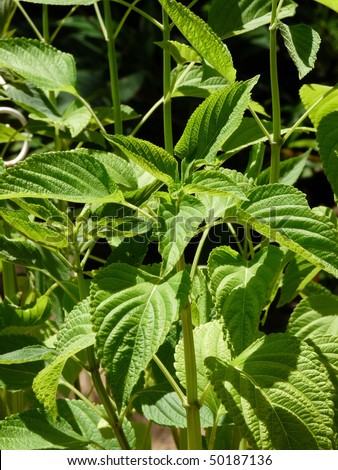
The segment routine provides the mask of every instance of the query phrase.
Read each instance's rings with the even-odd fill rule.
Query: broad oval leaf
[[[333,387],[327,372],[313,348],[296,338],[285,334],[276,334],[259,339],[232,362],[226,363],[211,357],[206,360],[206,364],[210,371],[210,379],[216,391],[234,422],[240,429],[242,436],[247,439],[250,446],[255,449],[299,450],[314,449],[332,449],[333,431]]]
[[[182,135],[175,147],[175,151],[179,157],[189,162],[196,160],[205,160],[209,162],[215,162],[217,153],[225,142],[241,123],[244,112],[249,103],[251,90],[258,81],[258,77],[244,82],[239,82],[228,86],[214,93],[203,102],[194,112],[190,118]]]
[[[108,141],[122,151],[124,155],[134,161],[143,168],[158,179],[169,186],[178,180],[178,166],[174,157],[164,149],[144,140],[130,136],[114,135],[107,135],[105,137]]]
[[[53,419],[56,419],[58,412],[56,399],[57,389],[62,371],[68,359],[76,354],[80,351],[94,345],[95,336],[92,330],[89,311],[89,301],[86,300],[81,303],[76,305],[69,315],[59,332],[57,336],[57,342],[53,361],[40,371],[34,380],[33,385],[33,389],[38,399],[48,411]]]
[[[236,78],[236,73],[230,53],[226,46],[210,27],[210,26],[186,7],[180,3],[173,0],[159,0],[163,7],[181,32],[201,56],[208,62],[224,77],[232,84]]]
[[[295,188],[281,184],[270,184],[253,189],[248,195],[248,201],[243,202],[238,213],[239,220],[248,224],[263,235],[307,259],[315,265],[338,277],[338,260],[336,255],[338,248],[338,233],[335,226],[325,217],[318,216],[309,208],[304,194]]]
[[[189,275],[185,272],[180,272],[165,281],[142,270],[123,264],[112,264],[97,274],[92,283],[91,296],[91,306],[93,326],[96,333],[96,344],[98,355],[106,371],[108,383],[114,395],[118,408],[128,402],[132,390],[139,378],[164,340],[173,322],[177,320],[180,312],[187,300],[189,289]]]
[[[116,184],[111,178],[108,170],[102,162],[98,160],[90,150],[74,150],[76,151],[51,152],[44,154],[35,154],[6,172],[0,175],[0,199],[13,199],[25,197],[42,198],[52,198],[76,202],[90,203],[97,202],[119,201],[124,200]]]
[[[263,310],[270,302],[270,296],[274,291],[283,267],[284,253],[278,247],[270,246],[269,248],[259,251],[251,261],[244,260],[242,256],[229,247],[222,247],[216,248],[211,252],[208,262],[208,268],[211,281],[211,288],[215,301],[216,312],[224,321],[224,327],[231,350],[235,356],[239,354],[245,349],[257,338],[260,318]]]
[[[0,40],[0,66],[11,71],[16,73],[32,83],[36,86],[45,90],[66,91],[76,95],[76,71],[74,57],[70,54],[62,52],[50,45],[33,39],[23,38],[11,38],[13,39]]]
[[[318,142],[320,155],[323,162],[324,171],[336,196],[338,197],[338,112],[336,111],[322,118],[318,126],[317,138]]]
[[[302,24],[289,26],[279,21],[278,27],[281,32],[285,45],[288,50],[290,56],[297,68],[300,80],[305,77],[314,67],[321,40],[319,34],[313,29],[307,25]]]
[[[271,19],[272,0],[216,0],[212,5],[209,12],[209,18],[208,22],[216,33],[223,38],[227,38],[236,35],[255,29],[263,25],[270,23]],[[279,12],[278,17],[281,18],[293,16],[296,10],[296,3],[291,0],[285,0]]]
[[[58,400],[57,404],[58,408],[59,419],[55,422],[49,413],[41,409],[32,409],[10,417],[0,423],[0,449],[13,450],[82,450],[86,449],[91,450],[119,450],[120,447],[114,435],[107,429],[106,435],[100,432],[100,417],[99,413],[103,413],[103,406],[97,405],[97,412],[80,400]]]
[[[287,331],[303,340],[310,337],[324,335],[334,335],[338,336],[338,300],[337,296],[331,295],[320,294],[318,295],[312,295],[304,299],[297,305],[292,314],[289,321]]]
[[[310,112],[309,116],[314,126],[314,127],[318,128],[320,122],[322,118],[331,113],[337,110],[338,104],[338,91],[337,86],[333,87],[323,85],[313,84],[308,84],[302,86],[300,90],[300,95],[302,102],[304,106],[307,110],[313,107]]]

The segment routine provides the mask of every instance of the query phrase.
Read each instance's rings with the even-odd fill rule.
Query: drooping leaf
[[[80,351],[93,345],[95,337],[91,325],[89,311],[89,301],[87,300],[77,304],[69,315],[58,334],[54,360],[37,375],[33,383],[33,389],[38,399],[48,411],[54,420],[57,416],[57,410],[56,395],[59,382],[64,366],[68,359],[76,354]]]
[[[243,202],[238,213],[239,220],[246,222],[253,228],[263,235],[302,256],[315,265],[338,277],[338,262],[336,254],[338,247],[337,229],[326,217],[317,216],[309,207],[304,194],[295,188],[281,184],[270,184],[255,188],[247,195],[249,200]]]
[[[285,45],[288,50],[290,56],[297,68],[300,80],[305,77],[314,67],[320,45],[321,39],[318,33],[308,25],[302,24],[289,26],[279,21],[278,27],[281,32]]]
[[[8,328],[15,327],[22,327],[24,328],[31,327],[43,324],[49,317],[51,313],[51,305],[49,297],[47,295],[39,296],[33,304],[23,307],[16,306],[5,299],[5,300],[0,303],[0,327],[3,334]]]
[[[76,202],[88,203],[110,201],[122,201],[122,196],[104,164],[93,156],[91,150],[77,150],[75,151],[51,152],[44,154],[35,154],[0,176],[0,199],[13,199],[25,197],[42,198],[52,198]]]
[[[34,378],[44,366],[42,358],[33,361],[21,362],[7,362],[6,359],[12,355],[21,354],[17,351],[22,351],[31,348],[42,347],[41,343],[31,336],[20,334],[6,334],[6,332],[2,332],[1,336],[0,347],[0,355],[5,359],[0,365],[0,387],[5,390],[16,391],[30,389]]]
[[[168,41],[163,41],[154,43],[158,45],[163,49],[169,52],[178,64],[183,64],[187,62],[201,62],[201,58],[195,50],[189,46],[183,43],[177,42],[179,41],[170,40]]]
[[[297,338],[284,334],[276,334],[259,339],[232,362],[226,363],[214,358],[206,358],[206,364],[210,371],[210,379],[216,391],[234,422],[239,427],[242,437],[247,439],[250,446],[255,449],[299,450],[332,449],[333,431],[333,387],[328,375],[318,356],[311,347]]]
[[[272,0],[226,0],[216,0],[212,5],[209,12],[209,18],[208,22],[215,32],[223,38],[227,38],[236,35],[255,29],[271,22]],[[291,0],[283,1],[283,5],[279,12],[279,19],[292,16],[295,14],[297,4]]]
[[[122,264],[112,264],[97,274],[92,283],[91,298],[91,306],[93,325],[96,335],[96,343],[98,355],[106,370],[108,383],[114,394],[114,397],[119,408],[128,401],[133,388],[155,353],[163,342],[173,322],[177,320],[180,311],[186,303],[189,289],[189,275],[183,271],[164,281],[140,269]]]
[[[42,223],[31,220],[25,211],[17,209],[16,210],[4,209],[0,208],[0,213],[3,219],[13,228],[38,244],[41,244],[58,248],[62,248],[68,246],[68,242],[67,231],[61,226],[55,227],[50,223]]]
[[[259,126],[254,118],[244,117],[239,125],[226,141],[222,147],[224,153],[225,159],[229,158],[233,155],[244,149],[257,143],[267,141],[267,137]],[[269,121],[263,120],[263,124],[270,133],[272,132],[272,123]]]
[[[258,79],[257,77],[245,82],[239,82],[229,86],[214,93],[203,102],[194,112],[190,118],[182,135],[175,147],[175,151],[179,157],[189,162],[196,160],[205,160],[209,162],[215,162],[217,153],[227,140],[240,124],[245,110],[249,104],[251,91]]]
[[[193,330],[197,373],[198,398],[200,399],[205,392],[210,383],[204,363],[206,357],[214,356],[221,360],[228,361],[231,359],[231,353],[224,338],[223,325],[217,321],[212,321],[199,326]],[[186,388],[186,373],[185,358],[183,340],[180,340],[176,347],[175,356],[175,364],[176,374],[182,386]],[[204,404],[211,410],[214,416],[219,412],[220,402],[214,391],[211,388],[209,392],[204,398]]]
[[[6,353],[0,355],[0,364],[20,364],[24,363],[50,359],[54,356],[54,350],[42,345],[30,345],[17,350]]]
[[[208,262],[208,267],[212,291],[215,301],[216,312],[224,321],[224,327],[233,355],[238,355],[252,343],[257,337],[260,318],[263,310],[270,302],[270,296],[275,287],[283,268],[284,253],[278,248],[271,245],[268,249],[259,251],[251,261],[246,261],[236,252],[229,247],[222,247],[216,248],[211,252]]]
[[[323,85],[313,84],[308,84],[302,86],[300,90],[300,95],[302,102],[304,106],[307,110],[311,108],[315,103],[318,103],[310,112],[309,116],[315,128],[318,128],[320,122],[322,118],[331,113],[337,110],[338,104],[338,90],[336,87],[332,87]]]
[[[310,296],[302,300],[295,308],[290,318],[287,331],[303,340],[310,337],[324,335],[334,335],[338,336],[338,300],[337,296],[331,295],[320,294]]]
[[[11,263],[28,267],[33,268],[37,268],[44,269],[44,263],[41,254],[39,250],[34,244],[27,241],[23,241],[22,239],[10,239],[0,234],[0,259]]]
[[[80,400],[58,400],[58,407],[59,419],[55,422],[47,412],[41,409],[33,409],[10,417],[0,423],[0,445],[2,449],[9,450],[67,450],[81,450],[85,449],[96,450],[100,449],[115,450],[120,450],[117,440],[108,427],[101,433],[100,422],[100,415]],[[102,412],[103,406],[97,406],[99,412]]]
[[[290,302],[300,293],[301,293],[306,286],[314,277],[320,269],[316,267],[306,259],[299,256],[295,255],[290,261],[286,267],[283,277],[281,288],[280,297],[278,303],[279,307],[284,305]]]
[[[186,428],[187,424],[186,411],[181,402],[177,394],[166,384],[162,385],[159,385],[147,388],[139,392],[134,404],[150,422],[151,421],[161,426],[167,426],[181,428]],[[211,412],[204,406],[200,409],[201,425],[204,427],[213,426],[213,418]]]
[[[232,197],[245,200],[246,197],[240,185],[236,184],[237,182],[233,180],[233,174],[231,170],[223,169],[217,170],[202,170],[194,173],[186,182],[183,189],[185,193],[192,194],[199,194],[201,193],[215,195],[232,196]]]
[[[176,160],[165,150],[147,141],[130,136],[114,135],[105,135],[107,140],[123,152],[126,156],[130,158],[155,177],[169,186],[178,180],[178,168]]]
[[[0,66],[11,71],[16,73],[36,86],[45,90],[62,91],[66,91],[76,95],[76,75],[75,62],[72,55],[58,50],[52,46],[34,39],[24,38],[11,38],[13,39],[0,40]]]
[[[162,194],[161,201],[159,208],[159,251],[162,257],[162,274],[163,276],[170,272],[175,266],[181,257],[191,238],[197,234],[197,230],[204,218],[205,214],[205,209],[202,203],[195,197],[188,195],[184,195],[179,199],[174,199],[166,194]]]
[[[211,67],[207,68],[205,63],[202,65],[189,66],[189,71],[186,65],[182,67],[173,69],[171,73],[171,82],[175,82],[172,97],[178,97],[187,96],[191,97],[204,98],[228,85],[228,81],[214,70]]]
[[[199,54],[207,61],[224,77],[232,84],[236,78],[236,71],[233,66],[232,58],[228,49],[226,46],[210,27],[210,26],[186,7],[174,0],[160,0],[160,2],[177,27]]]
[[[324,171],[336,196],[338,197],[338,132],[337,128],[338,122],[338,111],[331,113],[322,118],[318,126],[317,138],[318,142],[320,155],[323,162]]]

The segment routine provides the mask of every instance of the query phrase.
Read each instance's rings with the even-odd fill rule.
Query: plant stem
[[[168,370],[159,358],[154,353],[153,358],[154,361],[165,376],[171,386],[179,397],[183,405],[186,404],[186,397]]]
[[[171,104],[171,91],[170,87],[171,69],[171,56],[169,51],[163,49],[163,94],[164,98],[163,107],[164,133],[164,138],[165,148],[169,153],[173,155],[173,142],[172,127]],[[170,30],[169,19],[168,15],[162,7],[163,28],[164,26],[163,35],[163,41],[170,41]]]
[[[153,17],[142,10],[135,6],[135,2],[131,5],[127,2],[123,0],[115,0],[115,2],[123,5],[138,13],[142,16],[148,20],[161,30],[163,30],[163,27],[161,23],[159,22],[154,18]]]
[[[197,247],[193,261],[190,273],[191,282],[194,278],[195,277],[198,266],[199,259],[205,242],[208,236],[210,227],[207,227],[204,231],[200,240]]]
[[[186,406],[188,445],[188,450],[202,450],[200,412],[200,405],[198,399],[197,376],[197,372],[195,351],[193,335],[193,328],[191,314],[190,303],[188,303],[181,313],[184,353],[186,380],[186,392],[187,402]]]
[[[65,16],[65,17],[61,19],[58,23],[57,27],[53,33],[50,39],[50,43],[52,43],[55,39],[58,34],[64,25],[67,19],[78,9],[78,5],[76,5],[71,8],[71,9]]]
[[[277,10],[278,0],[272,0],[272,9],[270,29],[270,76],[271,84],[272,106],[273,132],[273,140],[271,143],[271,158],[270,179],[270,183],[276,183],[279,179],[280,155],[282,141],[281,134],[281,113],[280,106],[279,83],[278,78],[277,55]]]
[[[2,272],[3,290],[4,296],[13,301],[16,295],[18,290],[17,285],[17,279],[16,274],[15,265],[9,262],[3,261],[2,264]],[[2,232],[8,238],[10,238],[10,232],[9,228],[3,220],[0,232]]]
[[[117,61],[115,45],[115,40],[113,28],[113,24],[110,5],[110,0],[103,0],[104,14],[106,32],[106,36],[105,38],[107,43],[108,57],[110,77],[111,89],[112,100],[114,109],[114,126],[115,134],[123,134],[123,128],[120,95],[118,73]]]
[[[31,27],[35,33],[38,39],[42,42],[44,42],[44,38],[36,27],[34,23],[25,10],[22,6],[21,3],[22,2],[18,0],[14,0],[15,3],[17,7],[18,7],[28,23]]]
[[[49,17],[48,6],[49,5],[46,4],[42,5],[42,17],[43,33],[44,41],[47,43],[51,42],[50,41],[49,21]]]
[[[133,7],[141,0],[133,0],[135,1],[131,4],[121,20],[116,29],[114,35],[114,36],[115,41],[122,28],[129,15],[133,9]]]

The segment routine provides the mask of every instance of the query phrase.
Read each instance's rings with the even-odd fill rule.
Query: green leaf
[[[206,396],[203,395],[210,383],[204,363],[206,357],[214,356],[223,361],[229,361],[231,358],[231,353],[224,338],[223,329],[223,325],[217,321],[213,321],[199,326],[193,330],[195,351],[197,371],[197,376],[198,398],[201,399],[202,395],[204,399],[203,403],[211,410],[215,417],[218,412],[221,404],[214,391],[211,388]],[[186,374],[183,339],[181,339],[176,348],[175,355],[175,364],[176,374],[182,386],[186,388]]]
[[[19,239],[9,239],[4,236],[0,234],[0,258],[1,260],[31,268],[38,268],[42,269],[45,268],[41,253],[37,247],[30,242]]]
[[[232,196],[232,197],[244,200],[247,199],[240,185],[235,184],[238,183],[233,180],[233,174],[231,170],[223,169],[219,169],[217,170],[202,170],[194,173],[191,178],[189,178],[183,188],[184,193],[195,194],[199,193],[214,195]]]
[[[21,308],[7,301],[6,299],[0,303],[0,327],[3,333],[7,328],[14,327],[25,327],[25,328],[43,324],[50,316],[51,312],[51,305],[49,297],[46,295],[42,295],[31,305]]]
[[[183,195],[179,200],[170,198],[168,194],[162,194],[161,201],[159,208],[159,251],[162,257],[162,270],[161,272],[163,276],[169,273],[177,264],[190,240],[197,234],[198,227],[203,221],[205,214],[205,209],[203,205],[197,198],[187,195]]]
[[[81,450],[85,449],[94,450],[120,450],[117,439],[112,435],[111,429],[108,429],[108,422],[104,428],[104,422],[98,414],[103,412],[103,406],[97,406],[97,412],[80,400],[58,400],[58,407],[59,419],[55,422],[48,413],[41,409],[33,409],[10,417],[0,423],[0,448],[8,450]]]
[[[234,69],[231,55],[227,47],[208,25],[199,17],[182,4],[172,0],[160,0],[160,2],[177,27],[199,54],[207,61],[225,78],[232,84],[236,78],[236,70]]]
[[[37,375],[33,383],[33,389],[38,399],[49,412],[52,418],[56,420],[57,414],[57,410],[56,395],[59,382],[64,366],[68,359],[76,354],[80,351],[89,347],[94,344],[95,335],[92,331],[89,312],[89,301],[86,300],[81,303],[77,304],[69,315],[58,334],[54,360]]]
[[[300,96],[303,104],[306,110],[310,109],[314,104],[318,102],[318,103],[310,112],[309,116],[315,128],[317,128],[322,118],[331,113],[337,110],[338,104],[338,89],[335,87],[331,87],[322,85],[312,84],[303,85],[300,90]]]
[[[321,39],[317,32],[307,25],[303,24],[289,26],[279,21],[278,26],[284,41],[285,46],[288,50],[290,56],[297,68],[299,76],[300,80],[311,71],[314,67],[320,45]]]
[[[186,411],[176,393],[171,391],[167,384],[162,384],[147,388],[139,392],[134,404],[150,422],[151,421],[161,426],[177,427],[183,429],[187,427]],[[202,407],[200,411],[202,428],[203,427],[213,426],[213,418],[211,413],[206,407]]]
[[[280,184],[271,184],[257,187],[248,194],[248,201],[243,202],[238,214],[239,220],[248,224],[257,231],[272,240],[302,256],[315,265],[338,277],[338,262],[336,254],[338,247],[338,240],[336,227],[325,217],[317,216],[308,206],[305,195],[295,188]]]
[[[61,52],[52,46],[34,39],[22,38],[11,38],[13,39],[0,40],[0,66],[11,71],[16,73],[39,88],[52,91],[66,91],[76,95],[76,71],[74,57],[70,54]]]
[[[210,379],[216,391],[241,434],[253,449],[301,450],[312,449],[332,449],[333,431],[333,404],[332,400],[333,388],[327,373],[318,356],[310,346],[296,338],[285,334],[276,334],[259,339],[232,362],[224,363],[215,358],[206,358],[206,364],[210,371]]]
[[[333,191],[338,198],[338,132],[337,128],[338,120],[338,112],[336,111],[322,118],[318,126],[317,139],[318,142],[320,155],[323,162],[324,171],[331,185]]]
[[[217,153],[227,140],[240,124],[242,120],[244,112],[248,105],[250,100],[250,92],[259,79],[257,77],[245,82],[239,82],[229,86],[214,93],[203,102],[194,112],[190,118],[184,131],[179,141],[176,145],[175,150],[178,156],[185,159],[189,162],[203,159],[209,162],[215,162],[217,159]]]
[[[32,221],[24,210],[15,209],[17,210],[3,209],[0,206],[0,213],[4,221],[5,221],[13,228],[38,244],[41,244],[58,248],[63,248],[68,246],[68,234],[64,227],[60,226],[56,227],[52,227],[51,221],[45,224],[40,222]]]
[[[314,277],[318,272],[319,268],[312,266],[314,265],[307,260],[299,256],[294,256],[291,260],[286,267],[283,277],[280,296],[278,304],[279,307],[291,302],[306,286]]]
[[[8,353],[2,354],[0,356],[0,364],[19,364],[38,361],[51,359],[54,355],[54,350],[46,347],[42,345],[30,345],[17,350],[12,351]]]
[[[174,40],[165,41],[155,42],[155,44],[159,45],[162,49],[167,51],[171,54],[175,61],[179,64],[184,64],[187,62],[201,62],[201,58],[194,49],[187,45]]]
[[[271,22],[272,0],[226,0],[216,0],[212,5],[209,12],[209,24],[216,33],[223,38],[227,38],[232,36],[241,34],[267,24]],[[290,0],[283,1],[283,6],[279,11],[278,18],[294,16],[297,4]]]
[[[109,152],[97,151],[92,151],[92,155],[104,165],[109,175],[113,180],[118,185],[121,190],[136,190],[138,187],[138,183],[136,175],[134,170],[133,165],[126,160],[113,153]]]
[[[33,155],[0,176],[0,199],[14,199],[23,197],[44,198],[52,198],[70,201],[87,203],[111,201],[120,201],[122,197],[115,183],[110,176],[108,170],[102,162],[95,158],[90,150],[78,150],[74,151],[54,152]]]
[[[77,136],[87,127],[91,119],[91,114],[87,108],[83,104],[78,101],[74,101],[66,110],[63,115],[60,123],[61,125],[61,129],[64,128],[69,129],[71,137],[73,138]]]
[[[16,129],[7,124],[4,124],[0,123],[0,143],[3,144],[3,143],[7,144],[10,142],[15,142],[19,141],[30,140],[30,136],[26,134],[21,133]]]
[[[309,296],[301,301],[294,310],[290,318],[287,331],[303,340],[309,338],[322,335],[334,335],[338,336],[338,318],[337,314],[338,310],[338,296],[323,294]]]
[[[208,268],[211,281],[211,288],[215,301],[217,315],[223,318],[227,339],[233,354],[238,355],[252,343],[257,337],[260,319],[263,310],[270,302],[270,297],[279,279],[283,266],[284,253],[276,246],[271,246],[258,252],[251,261],[246,261],[236,252],[228,247],[215,248],[211,253],[208,262]]]
[[[338,13],[338,5],[336,0],[314,0],[324,5]]]
[[[233,155],[244,149],[257,143],[267,141],[267,137],[259,126],[254,118],[244,117],[237,128],[235,130],[229,137],[222,147],[224,153],[225,159],[229,158]],[[272,133],[272,123],[268,121],[263,120],[263,123],[269,133]]]
[[[13,391],[23,390],[31,388],[33,380],[38,373],[44,366],[44,362],[41,360],[36,360],[32,362],[20,363],[11,362],[6,364],[6,357],[11,356],[12,352],[14,355],[19,350],[24,350],[29,347],[41,347],[41,344],[34,338],[32,336],[16,334],[2,334],[0,344],[0,353],[2,357],[5,357],[4,363],[0,365],[0,388]]]
[[[211,319],[213,311],[213,304],[211,295],[209,287],[209,280],[206,272],[206,268],[202,266],[199,266],[196,271],[195,275],[192,282],[191,297],[191,307],[192,321],[194,326],[198,326],[205,323],[209,322]]]
[[[279,183],[290,185],[294,185],[298,180],[301,175],[306,164],[308,158],[311,152],[311,148],[302,155],[297,157],[293,157],[286,160],[280,162],[280,170]],[[270,175],[270,167],[269,167],[260,173],[257,179],[257,184],[260,185],[268,184]]]
[[[96,343],[98,355],[106,369],[108,384],[113,392],[118,408],[128,402],[132,389],[156,352],[165,339],[173,322],[177,320],[180,312],[187,300],[189,289],[189,277],[187,273],[181,272],[164,281],[137,268],[121,263],[110,265],[98,273],[93,280],[91,292],[91,305],[93,325],[96,335]]]
[[[229,84],[227,80],[218,74],[215,70],[210,67],[206,68],[206,64],[201,65],[189,66],[189,70],[187,70],[187,66],[173,69],[171,73],[171,79],[173,90],[172,97],[178,97],[187,96],[201,98],[205,98],[216,91],[222,89]]]
[[[147,141],[130,136],[126,137],[121,135],[105,135],[106,139],[115,146],[122,151],[125,156],[133,160],[152,175],[169,186],[178,180],[178,167],[175,158],[163,149]]]

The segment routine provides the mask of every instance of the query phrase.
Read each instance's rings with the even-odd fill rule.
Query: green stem
[[[77,6],[73,6],[71,9],[64,18],[61,19],[58,23],[57,27],[53,33],[50,38],[50,43],[54,43],[53,42],[60,31],[64,25],[67,19],[78,9],[78,4]]]
[[[45,5],[42,5],[42,19],[43,33],[44,41],[47,43],[51,42],[50,41],[49,21],[49,18],[48,5],[43,4]]]
[[[115,2],[125,6],[140,14],[142,16],[148,20],[161,30],[163,30],[163,27],[161,23],[141,9],[140,9],[134,5],[135,1],[131,6],[127,1],[123,0],[115,0]]]
[[[117,37],[126,21],[130,13],[132,12],[133,8],[140,0],[134,0],[134,2],[130,5],[128,9],[125,13],[119,24],[116,29],[114,35],[114,36],[115,41]]]
[[[90,105],[81,95],[77,94],[77,97],[83,104],[88,110],[96,122],[100,130],[104,133],[106,133],[106,131],[103,125],[93,110]]]
[[[180,399],[183,405],[185,405],[187,400],[186,397],[168,370],[155,353],[153,356],[154,363],[155,362],[166,378],[168,382],[176,393]]]
[[[20,1],[18,0],[14,0],[15,3],[17,7],[18,7],[28,23],[31,27],[35,33],[38,39],[42,42],[44,42],[44,38],[36,27],[34,23],[25,10],[22,6]]]
[[[3,288],[4,296],[13,301],[14,301],[16,295],[18,290],[16,272],[14,264],[4,261],[2,263],[2,272]],[[1,232],[8,238],[10,238],[10,230],[6,223],[2,221]]]
[[[255,111],[252,107],[253,106],[249,105],[248,108],[256,122],[259,126],[264,134],[267,138],[271,145],[272,141],[272,137],[271,135],[264,125],[264,124]]]
[[[194,277],[195,277],[198,266],[200,256],[205,242],[208,236],[209,231],[209,227],[207,227],[204,231],[200,240],[197,247],[193,261],[190,273],[190,277],[193,282]]]
[[[281,113],[280,106],[279,83],[278,78],[277,55],[277,12],[278,0],[272,0],[272,11],[270,28],[270,75],[271,85],[272,107],[273,131],[273,140],[271,143],[271,160],[270,179],[270,183],[275,183],[279,181],[280,154],[282,141],[281,134]]]
[[[142,118],[138,124],[137,124],[133,130],[130,135],[133,136],[135,135],[142,126],[148,119],[158,107],[162,104],[164,100],[162,96],[147,112]]]
[[[173,155],[174,149],[173,143],[172,126],[171,103],[171,91],[170,87],[171,69],[171,56],[169,51],[163,49],[163,94],[164,98],[163,107],[164,131],[164,138],[165,148],[169,153]],[[163,35],[163,41],[170,41],[170,29],[169,18],[164,8],[162,8],[163,28],[164,26]]]
[[[103,0],[104,14],[106,32],[106,36],[105,38],[107,43],[108,57],[110,77],[111,89],[112,100],[114,109],[114,126],[115,134],[123,134],[123,127],[120,96],[118,73],[117,61],[115,45],[115,40],[113,28],[113,23],[110,5],[110,0]]]

